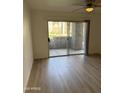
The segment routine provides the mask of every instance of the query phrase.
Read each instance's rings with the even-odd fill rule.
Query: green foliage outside
[[[50,38],[57,37],[63,37],[67,36],[67,33],[61,33],[61,31],[51,31],[50,33],[49,31],[49,36]]]

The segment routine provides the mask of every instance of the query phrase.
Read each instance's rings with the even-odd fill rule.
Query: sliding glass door
[[[67,22],[59,22],[49,21],[48,24],[49,30],[48,28],[49,32],[48,30],[49,34],[49,38],[48,36],[49,44],[49,56],[57,56],[68,55],[67,46],[68,48],[68,44],[67,37],[68,39],[67,28]]]
[[[86,24],[88,23],[85,22],[70,22],[69,35],[69,42],[68,40],[69,48],[69,54],[85,54],[86,41],[85,37],[86,39],[86,33],[87,29],[85,28],[87,28]]]
[[[49,21],[48,24],[48,29],[49,35],[48,33],[49,49],[49,56],[60,56],[64,55],[79,54],[85,54],[86,52],[86,38],[87,26],[87,22],[61,22],[53,21]]]

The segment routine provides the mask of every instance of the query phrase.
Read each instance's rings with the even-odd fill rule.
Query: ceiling
[[[35,9],[45,11],[53,11],[66,12],[70,12],[76,9],[80,8],[82,7],[74,4],[81,4],[85,3],[86,0],[26,0],[29,5],[30,5],[32,9]],[[100,0],[96,0],[97,3],[100,3]]]

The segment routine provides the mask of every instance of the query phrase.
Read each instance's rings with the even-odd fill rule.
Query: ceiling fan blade
[[[96,7],[101,7],[101,5],[93,5]]]

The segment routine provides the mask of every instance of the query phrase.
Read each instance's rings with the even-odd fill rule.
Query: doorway
[[[55,21],[48,21],[48,34],[49,50],[49,57],[62,56],[68,55],[83,54],[87,54],[88,49],[87,45],[88,41],[87,38],[88,40],[88,25],[89,21],[77,22],[71,22]]]

